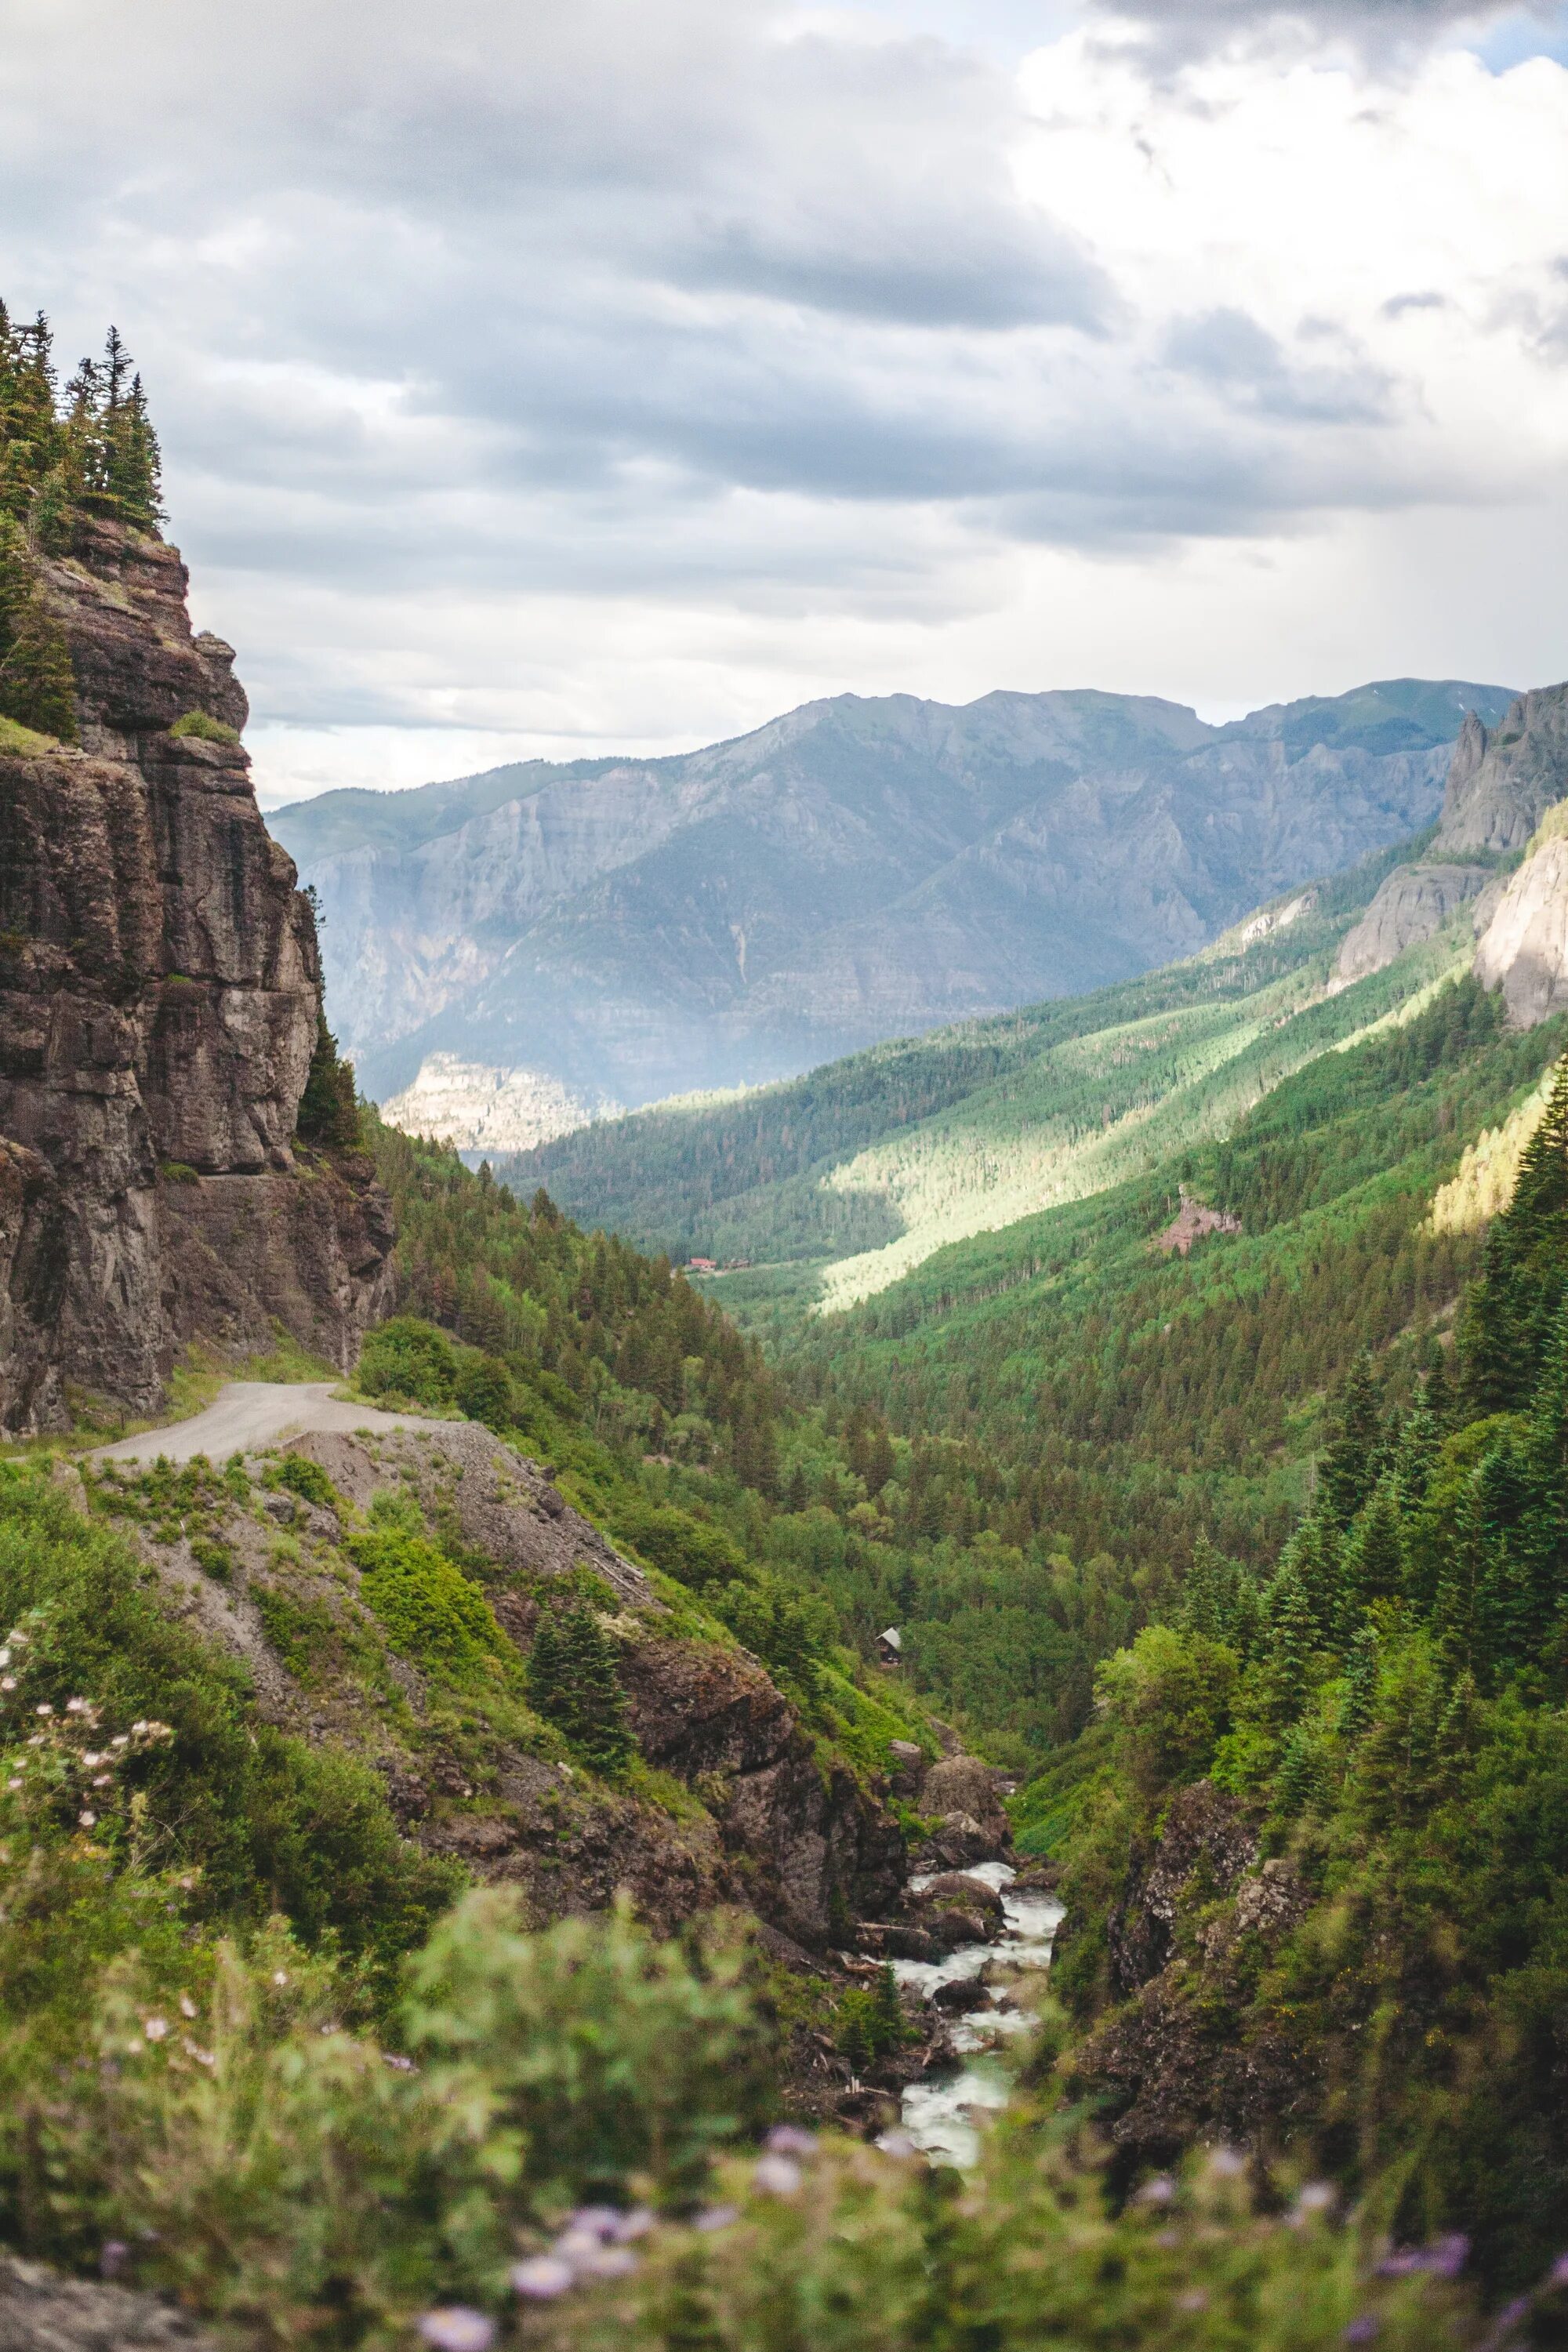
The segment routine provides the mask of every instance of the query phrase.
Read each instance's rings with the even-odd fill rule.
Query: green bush
[[[507,1366],[498,1358],[481,1355],[465,1360],[458,1370],[455,1386],[455,1401],[465,1415],[500,1433],[514,1424],[517,1408],[516,1391]]]
[[[451,1404],[456,1401],[457,1359],[450,1340],[437,1328],[412,1317],[396,1317],[370,1331],[364,1341],[356,1377],[360,1387],[369,1396],[397,1396],[436,1410]]]
[[[182,714],[168,730],[177,740],[194,739],[231,746],[237,745],[241,739],[237,730],[197,708]]]
[[[362,1596],[384,1628],[391,1648],[423,1670],[449,1680],[467,1680],[504,1656],[509,1646],[479,1590],[429,1540],[398,1527],[384,1525],[348,1538],[344,1548],[362,1571]]]
[[[278,1463],[267,1481],[269,1485],[286,1489],[300,1497],[323,1508],[335,1511],[341,1508],[342,1500],[324,1469],[312,1460],[295,1452],[287,1452]]]

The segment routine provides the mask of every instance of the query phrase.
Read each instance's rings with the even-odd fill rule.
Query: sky
[[[813,696],[1089,686],[1170,696],[1212,716],[1412,672],[1524,686],[1568,676],[1568,23],[1561,10],[1345,0],[896,0],[812,8],[762,0],[379,1],[0,0],[0,289],[15,312],[49,311],[67,367],[115,320],[142,369],[164,446],[169,530],[192,566],[195,617],[237,646],[264,806],[348,783],[401,787],[525,757],[673,751],[738,733]]]

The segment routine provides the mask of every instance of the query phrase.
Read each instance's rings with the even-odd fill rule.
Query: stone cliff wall
[[[61,1425],[71,1386],[140,1412],[154,1408],[180,1343],[199,1335],[242,1349],[266,1343],[279,1321],[309,1346],[344,1364],[389,1286],[390,1213],[367,1165],[297,1155],[293,1129],[316,1039],[321,978],[312,915],[287,855],[266,833],[237,736],[247,711],[226,645],[189,626],[185,572],[175,549],[110,525],[84,520],[71,555],[45,565],[48,598],[68,633],[77,688],[79,748],[0,741],[0,1427],[19,1431]],[[191,711],[234,731],[233,741],[170,732]]]

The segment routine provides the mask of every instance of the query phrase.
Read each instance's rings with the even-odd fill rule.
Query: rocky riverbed
[[[926,2073],[904,2088],[900,2128],[921,2147],[943,2161],[969,2166],[978,2156],[980,2118],[1005,2104],[1009,2075],[1000,2053],[1009,2039],[1028,2032],[1036,2020],[1032,1995],[1041,1988],[1063,1908],[1037,1874],[1021,1873],[1002,1860],[982,1862],[964,1874],[920,1873],[909,1882],[912,1908],[938,1889],[943,1900],[953,1901],[962,1878],[992,1895],[983,1913],[987,1933],[931,1958],[892,1957],[894,1974],[948,2017],[947,2032]]]

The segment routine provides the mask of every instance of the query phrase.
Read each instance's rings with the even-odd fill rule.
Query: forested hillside
[[[1223,1129],[1291,1068],[1397,1010],[1468,955],[1468,930],[1462,921],[1348,990],[1331,990],[1338,945],[1403,847],[1264,910],[1195,958],[1111,989],[884,1047],[728,1104],[649,1110],[629,1119],[584,1129],[505,1165],[516,1184],[544,1183],[587,1223],[601,1223],[677,1255],[768,1268],[766,1277],[730,1276],[721,1290],[731,1311],[748,1319],[755,1302],[840,1307],[886,1288],[945,1245],[1109,1187]]]
[[[1506,1211],[1491,1227],[1459,1317],[1458,1344],[1410,1386],[1387,1355],[1358,1354],[1336,1384],[1310,1504],[1282,1548],[1254,1567],[1203,1545],[1161,1617],[1099,1673],[1101,1723],[1079,1772],[1074,1826],[1060,1828],[1070,1762],[1033,1801],[1068,1856],[1069,1932],[1055,1981],[1094,2030],[1074,2063],[1134,2164],[1213,2131],[1289,2135],[1343,2178],[1387,2179],[1406,2230],[1472,2231],[1491,2276],[1515,2284],[1560,2243],[1568,2172],[1562,2023],[1568,2006],[1562,1863],[1568,1770],[1563,1603],[1568,1529],[1568,1071],[1560,1071]],[[1352,1285],[1336,1292],[1344,1336],[1378,1336],[1352,1312]]]

